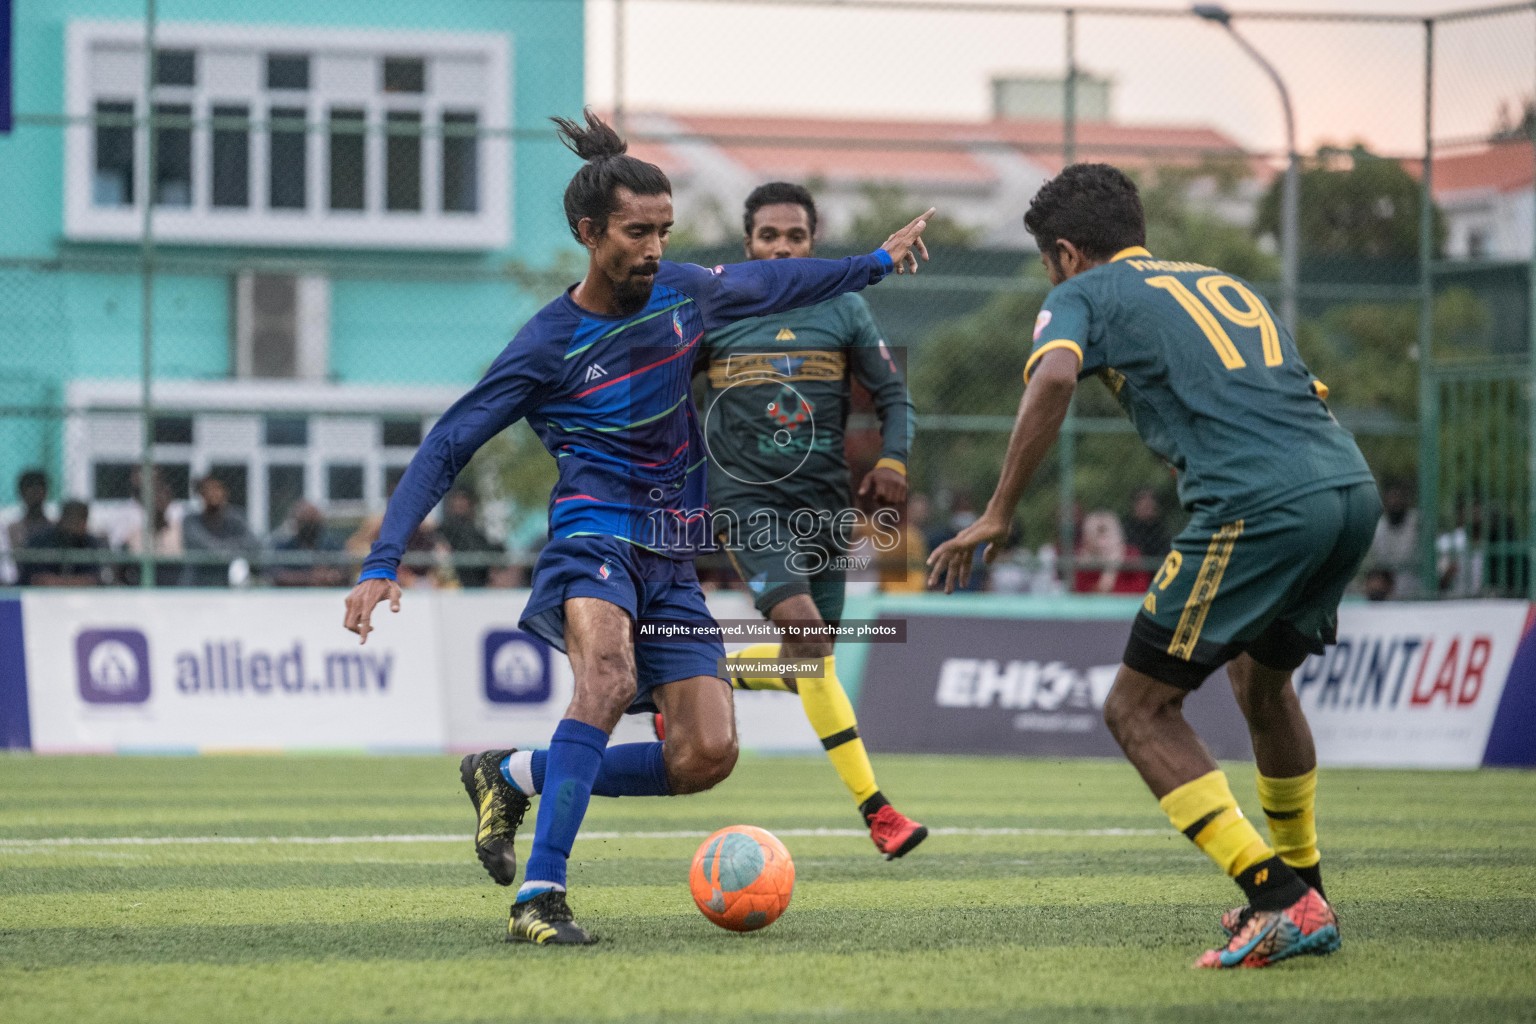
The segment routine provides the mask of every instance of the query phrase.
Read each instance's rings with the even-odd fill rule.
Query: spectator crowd
[[[158,474],[152,483],[154,509],[148,518],[137,498],[120,508],[93,511],[86,502],[71,499],[55,505],[49,501],[49,479],[41,469],[21,473],[16,482],[17,507],[0,532],[0,586],[73,587],[139,584],[147,531],[153,534],[154,583],[159,586],[214,587],[264,585],[283,587],[341,587],[350,585],[379,530],[382,514],[358,521],[328,521],[318,507],[303,500],[294,503],[282,525],[264,540],[252,531],[242,510],[231,504],[228,486],[213,474],[195,482],[196,501],[178,501]],[[477,493],[461,486],[446,495],[439,522],[426,521],[411,539],[400,577],[402,587],[513,587],[521,582],[520,571],[506,558],[506,546],[486,534]],[[139,496],[141,477],[135,471],[132,492]]]

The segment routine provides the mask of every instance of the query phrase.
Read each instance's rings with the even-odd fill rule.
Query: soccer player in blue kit
[[[625,154],[625,140],[588,110],[584,125],[556,117],[565,144],[585,161],[565,190],[564,204],[570,229],[591,257],[585,278],[542,309],[521,329],[478,384],[450,408],[428,433],[390,500],[379,536],[346,603],[344,625],[366,641],[372,610],[386,599],[397,612],[402,593],[394,577],[407,540],[481,445],[524,416],[558,462],[559,477],[550,499],[550,540],[539,557],[520,626],[569,655],[575,678],[575,694],[546,751],[487,751],[464,758],[460,775],[478,815],[476,854],[498,884],[515,880],[513,839],[533,794],[543,793],[523,883],[511,908],[507,940],[579,946],[596,940],[575,923],[565,897],[567,860],[591,796],[666,795],[704,791],[728,777],[738,754],[730,686],[717,674],[724,647],[704,602],[691,559],[711,546],[705,484],[705,448],[688,390],[695,352],[705,331],[741,319],[819,303],[877,282],[892,271],[916,273],[928,213],[896,232],[874,253],[837,260],[790,259],[707,268],[662,262],[673,218],[670,183],[661,169]],[[665,742],[607,745],[622,714],[660,711],[668,723]],[[647,624],[685,625],[694,635],[687,641],[645,639]]]

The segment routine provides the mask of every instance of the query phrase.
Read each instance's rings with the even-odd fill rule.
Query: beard
[[[630,275],[615,284],[613,294],[615,303],[619,310],[620,315],[627,316],[637,312],[644,308],[650,297],[654,286],[654,276],[647,277],[636,275]]]

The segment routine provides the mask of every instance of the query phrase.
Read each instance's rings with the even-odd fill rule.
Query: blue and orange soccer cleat
[[[1223,915],[1222,926],[1233,934],[1224,949],[1206,951],[1193,966],[1204,968],[1264,967],[1298,955],[1326,955],[1340,948],[1341,940],[1335,915],[1331,907],[1316,890],[1309,889],[1305,896],[1289,907],[1279,911],[1255,911],[1244,908]]]

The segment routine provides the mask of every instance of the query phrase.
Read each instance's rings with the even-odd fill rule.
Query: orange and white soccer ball
[[[754,826],[738,825],[721,829],[707,838],[699,848],[693,860],[690,873],[690,888],[695,903],[706,917],[720,927],[735,931],[751,931],[767,926],[781,915],[791,900],[795,877],[794,865],[784,845],[770,833]]]

